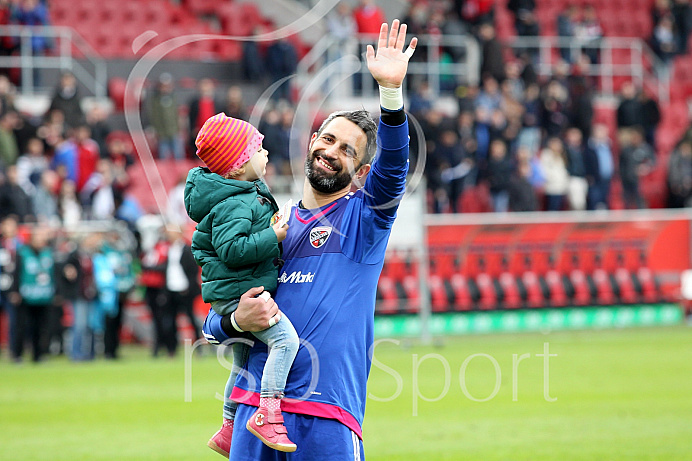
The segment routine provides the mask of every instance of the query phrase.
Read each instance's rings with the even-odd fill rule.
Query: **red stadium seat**
[[[395,250],[390,253],[387,257],[385,265],[386,269],[386,274],[390,277],[395,281],[402,281],[408,274],[405,260],[399,252]]]
[[[514,275],[509,272],[504,272],[499,275],[498,280],[503,292],[503,298],[502,303],[505,308],[510,309],[516,309],[522,307],[522,300],[518,286]]]
[[[647,11],[636,10],[641,12],[637,15],[632,18],[634,23],[633,26],[633,31],[636,37],[639,37],[643,39],[648,40],[652,33],[652,22],[651,17]]]
[[[144,31],[152,30],[160,34],[156,40],[148,43],[139,51],[140,55],[151,49],[154,45],[168,39],[194,33],[207,33],[204,23],[196,18],[190,11],[167,0],[149,0],[145,2],[137,0],[122,0],[118,2],[104,2],[100,0],[82,0],[78,2],[71,2],[56,0],[51,6],[54,24],[74,27],[102,55],[107,58],[116,57],[133,58],[132,41]],[[228,44],[220,45],[201,42],[172,52],[164,57],[183,59],[187,58],[237,60],[243,56],[239,44]],[[210,13],[229,3],[221,3],[210,0],[187,0],[188,4],[192,2],[193,9],[201,13]],[[263,20],[257,7],[253,4],[240,8],[236,7],[244,16],[239,15],[241,21],[248,21],[253,24]],[[105,35],[107,39],[99,39],[98,35]],[[75,54],[80,55],[78,49]]]
[[[615,270],[614,277],[618,290],[618,294],[620,302],[629,304],[638,302],[638,296],[633,281],[632,275],[625,267],[620,267]]]
[[[218,1],[214,0],[184,0],[183,5],[194,14],[199,15],[210,15],[215,13],[218,7]]]
[[[572,285],[574,291],[574,295],[572,301],[576,306],[584,306],[591,303],[591,294],[586,275],[582,270],[576,268],[569,272],[569,279]]]
[[[641,295],[644,302],[651,303],[659,301],[660,297],[656,281],[653,273],[650,268],[643,266],[636,270],[636,277],[641,288]]]
[[[255,5],[247,3],[243,4],[233,2],[224,6],[219,12],[219,16],[223,32],[232,36],[248,36],[252,35],[254,28],[258,25],[262,23],[262,17]]]
[[[616,36],[621,30],[619,26],[620,21],[616,14],[606,13],[605,14],[602,9],[602,14],[599,15],[599,19],[603,32],[605,36]]]
[[[497,305],[497,294],[494,285],[493,280],[489,274],[482,272],[476,278],[476,283],[480,293],[479,308],[485,310],[494,309]]]
[[[486,264],[484,256],[485,255],[474,252],[466,253],[466,257],[462,261],[460,272],[469,277],[475,279],[477,275],[481,273],[486,272]]]
[[[420,294],[419,281],[417,277],[411,276],[406,276],[401,283],[406,296],[406,312],[411,313],[415,313],[419,312],[420,308]]]
[[[455,261],[455,255],[447,252],[443,253],[438,252],[430,255],[430,272],[447,279],[451,278],[452,275],[457,272]]]
[[[239,4],[239,10],[242,18],[245,21],[255,24],[262,22],[263,18],[258,6],[253,2],[247,1]]]
[[[530,270],[523,273],[521,277],[526,293],[526,301],[527,307],[534,308],[544,307],[545,303],[539,277],[535,272]]]
[[[465,311],[473,309],[473,300],[466,277],[460,274],[453,274],[450,280],[450,283],[454,293],[454,308],[457,310]]]
[[[596,288],[596,298],[598,303],[602,305],[611,305],[615,303],[615,297],[608,273],[602,268],[596,268],[592,275]]]
[[[514,17],[512,13],[505,9],[496,7],[495,14],[495,25],[497,33],[497,37],[500,39],[504,39],[516,36],[516,32],[514,24]]]
[[[545,274],[545,282],[547,286],[549,294],[549,302],[552,307],[563,307],[567,305],[569,301],[568,294],[566,288],[566,284],[563,280],[563,276],[558,270],[551,266]]]
[[[55,24],[62,24],[67,22],[71,22],[74,10],[73,8],[65,7],[58,3],[52,5],[50,11],[50,15],[51,21]]]
[[[443,312],[449,309],[449,301],[443,279],[437,275],[431,275],[428,280],[428,284],[431,298],[431,308],[433,312]]]
[[[406,269],[408,274],[414,277],[418,277],[419,262],[419,258],[417,252],[411,248],[405,256],[406,265]]]
[[[121,25],[124,24],[120,16],[123,9],[123,4],[119,2],[118,3],[112,2],[103,2],[94,13],[97,20],[99,24],[117,23]]]
[[[377,292],[378,303],[377,306],[377,312],[381,314],[393,314],[397,312],[399,305],[399,296],[398,296],[394,281],[390,278],[385,276],[381,276],[378,283]]]

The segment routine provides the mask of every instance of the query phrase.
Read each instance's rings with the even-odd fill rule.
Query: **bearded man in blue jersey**
[[[288,235],[283,242],[283,265],[275,298],[258,297],[264,287],[250,290],[242,296],[237,310],[231,315],[221,316],[210,310],[203,329],[210,342],[226,342],[241,339],[244,331],[260,331],[281,321],[279,306],[290,318],[301,340],[301,346],[289,374],[281,406],[283,423],[297,446],[294,453],[279,452],[267,447],[241,425],[233,431],[230,459],[236,461],[262,460],[339,461],[364,459],[361,430],[367,396],[366,385],[371,363],[369,352],[373,342],[374,314],[377,282],[383,265],[386,247],[399,202],[404,193],[408,164],[408,125],[403,106],[402,85],[417,39],[413,38],[405,52],[406,26],[395,19],[390,27],[382,25],[376,50],[369,45],[366,54],[368,69],[380,86],[381,117],[378,127],[366,111],[344,111],[331,114],[311,138],[305,164],[306,177],[302,201],[291,210]],[[257,342],[251,350],[245,372],[237,380],[230,398],[239,403],[236,416],[241,422],[250,419],[259,403],[259,385],[267,355],[267,345]],[[362,189],[352,192],[352,184],[361,185]],[[254,424],[272,423],[263,419]]]

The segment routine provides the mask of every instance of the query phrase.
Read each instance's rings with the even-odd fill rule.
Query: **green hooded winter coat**
[[[264,182],[260,180],[252,182],[224,178],[206,168],[196,167],[189,172],[185,186],[184,199],[187,212],[191,219],[198,223],[192,239],[191,249],[197,264],[202,267],[202,296],[205,302],[237,299],[252,287],[263,286],[265,290],[272,292],[277,288],[278,270],[274,260],[282,255],[275,232],[270,226],[271,217],[279,208]]]

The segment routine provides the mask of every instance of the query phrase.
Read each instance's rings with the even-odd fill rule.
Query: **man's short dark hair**
[[[354,111],[337,111],[330,114],[322,123],[317,132],[318,138],[326,126],[333,120],[338,117],[343,117],[355,124],[366,134],[366,151],[360,165],[371,163],[375,157],[377,145],[376,143],[377,125],[367,110],[356,110]]]

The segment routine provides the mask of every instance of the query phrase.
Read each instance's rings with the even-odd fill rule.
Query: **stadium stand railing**
[[[97,51],[72,28],[64,26],[25,26],[9,25],[0,27],[0,39],[9,38],[18,41],[18,53],[10,56],[0,56],[0,68],[21,69],[21,81],[20,90],[22,94],[32,94],[35,90],[34,69],[55,69],[63,71],[71,71],[80,82],[96,97],[105,97],[107,88],[107,75],[106,64]],[[32,49],[32,41],[35,37],[41,37],[48,38],[53,44],[46,55],[34,55]]]
[[[670,98],[670,73],[666,65],[661,61],[644,41],[638,38],[624,37],[604,37],[588,43],[582,43],[569,37],[547,36],[521,37],[513,37],[504,44],[513,50],[535,50],[539,57],[537,68],[538,76],[547,77],[552,75],[554,66],[564,51],[573,63],[584,49],[597,51],[599,58],[598,62],[590,64],[588,68],[588,75],[597,78],[600,83],[600,91],[603,96],[613,96],[625,80],[631,80],[639,87],[647,86],[653,89],[660,103],[666,104]]]
[[[596,49],[599,54],[599,62],[591,64],[588,69],[589,75],[596,78],[600,84],[599,89],[603,96],[612,97],[625,80],[631,80],[640,86],[647,85],[651,87],[661,103],[666,104],[670,98],[670,72],[642,39],[629,37],[605,37],[591,43],[580,43],[567,37],[547,36],[524,37],[511,37],[503,43],[507,50],[535,50],[538,55],[536,69],[540,76],[550,76],[562,50],[576,56],[582,49]],[[479,81],[481,60],[479,44],[472,35],[444,35],[440,36],[422,35],[419,39],[417,54],[424,57],[423,61],[413,60],[409,65],[409,75],[426,77],[433,97],[438,97],[444,88],[442,81],[447,77],[459,84],[477,85]],[[357,35],[351,42],[340,46],[334,39],[328,38],[317,43],[298,64],[297,81],[304,84],[314,75],[315,69],[319,69],[345,55],[355,54],[373,41],[370,35]],[[352,66],[344,65],[331,68],[329,79],[340,82],[348,79],[354,72]],[[338,96],[357,96],[350,85],[339,85],[334,88]],[[455,48],[458,59],[451,62],[443,59],[443,49],[449,50]],[[362,85],[362,96],[373,96],[374,90],[370,85]],[[367,81],[367,66],[360,66],[355,73],[361,74],[363,81]],[[455,85],[447,91],[454,91]]]
[[[413,59],[409,64],[408,73],[411,77],[422,76],[428,80],[433,97],[438,97],[441,91],[441,79],[448,77],[472,84],[478,84],[481,60],[479,43],[470,35],[418,35],[417,56],[425,56],[424,60]],[[365,46],[373,43],[373,36],[360,34],[347,43],[341,44],[334,38],[329,37],[316,43],[298,64],[297,73],[297,81],[300,85],[310,80],[316,69],[320,69],[344,56],[350,55],[359,56],[359,50],[365,50]],[[363,82],[369,81],[369,73],[365,65],[354,67],[346,65],[342,66],[333,66],[328,79],[338,82],[342,82],[357,73]],[[354,96],[349,90],[350,86],[338,84],[333,89],[337,96]],[[442,48],[453,49],[458,59],[454,62],[443,59]],[[371,96],[375,93],[372,85],[363,85],[363,96]]]

